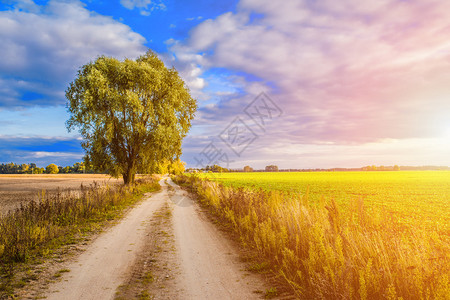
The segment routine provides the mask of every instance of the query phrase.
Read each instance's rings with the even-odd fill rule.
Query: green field
[[[390,214],[399,223],[416,227],[424,227],[428,230],[437,231],[442,234],[450,236],[450,171],[399,171],[397,172],[281,172],[268,173],[264,172],[242,173],[204,173],[199,176],[207,177],[220,182],[226,186],[241,187],[248,189],[278,190],[286,192],[292,192],[304,194],[308,192],[310,202],[328,201],[334,198],[339,205],[344,209],[354,205],[354,203],[362,199],[369,210],[374,210],[380,213]]]
[[[450,289],[450,172],[438,171],[407,171],[375,172],[230,173],[210,173],[197,175],[212,181],[202,180],[192,175],[181,179],[180,183],[190,185],[192,190],[196,192],[201,202],[206,205],[239,235],[240,243],[254,251],[256,257],[264,258],[272,270],[290,285],[300,299],[449,299]]]

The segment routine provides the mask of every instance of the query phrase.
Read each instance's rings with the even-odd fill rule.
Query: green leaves
[[[69,86],[66,92],[70,117],[66,124],[69,131],[78,128],[85,141],[81,144],[86,151],[86,157],[98,171],[107,171],[116,176],[122,174],[127,184],[136,172],[148,171],[162,159],[173,161],[181,155],[181,142],[188,132],[197,107],[196,100],[191,97],[189,91],[175,69],[167,69],[159,58],[153,52],[149,51],[136,60],[127,59],[123,61],[108,57],[101,56],[95,61],[81,67],[76,78]]]

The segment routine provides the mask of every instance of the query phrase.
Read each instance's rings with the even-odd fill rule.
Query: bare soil
[[[61,192],[71,191],[75,192],[80,190],[81,185],[85,186],[89,186],[95,183],[102,185],[108,183],[108,184],[122,182],[122,179],[115,179],[107,175],[97,174],[59,174],[51,175],[47,174],[39,175],[8,175],[0,174],[0,215],[2,215],[13,209],[19,207],[21,203],[25,203],[39,198],[43,191],[50,194]]]

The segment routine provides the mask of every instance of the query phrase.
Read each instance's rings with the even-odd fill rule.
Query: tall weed
[[[389,214],[372,209],[368,212],[362,197],[345,211],[339,207],[333,199],[312,204],[308,199],[308,193],[301,195],[272,191],[235,189],[195,177],[183,175],[176,178],[178,183],[188,186],[199,196],[199,201],[209,207],[211,211],[232,227],[240,236],[241,241],[268,261],[275,272],[286,280],[298,296],[305,299],[450,299],[450,251],[449,236],[437,231],[426,230],[418,225],[405,226],[389,218]]]
[[[21,205],[18,209],[11,211],[0,219],[0,265],[11,264],[25,262],[30,258],[48,253],[54,248],[61,244],[73,242],[73,237],[78,234],[91,229],[95,225],[118,216],[123,209],[136,202],[144,192],[157,190],[161,188],[155,178],[140,179],[139,185],[129,186],[120,185],[110,186],[101,186],[94,184],[89,187],[82,187],[79,194],[59,192],[53,195],[43,192],[38,201],[32,201]]]

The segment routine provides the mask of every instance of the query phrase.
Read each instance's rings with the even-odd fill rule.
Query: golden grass
[[[188,185],[199,195],[199,200],[231,226],[239,235],[243,245],[250,248],[270,263],[274,272],[288,282],[299,297],[305,299],[449,299],[450,291],[450,236],[447,231],[434,230],[419,223],[410,222],[406,225],[386,212],[385,208],[371,205],[369,210],[364,198],[360,197],[343,208],[338,202],[331,198],[327,200],[323,197],[316,201],[311,201],[307,192],[303,194],[288,192],[225,187],[217,183],[186,176],[178,178],[178,182]]]
[[[18,209],[9,211],[6,215],[0,218],[0,298],[7,297],[4,299],[14,298],[14,283],[17,266],[48,256],[55,250],[67,244],[74,243],[86,233],[92,231],[105,225],[107,221],[120,217],[127,207],[137,202],[144,193],[159,190],[160,186],[156,177],[150,177],[146,179],[138,179],[135,185],[126,186],[122,185],[106,186],[95,185],[81,188],[80,194],[76,196],[67,193],[47,194],[43,191],[38,201],[31,201],[21,205]]]

